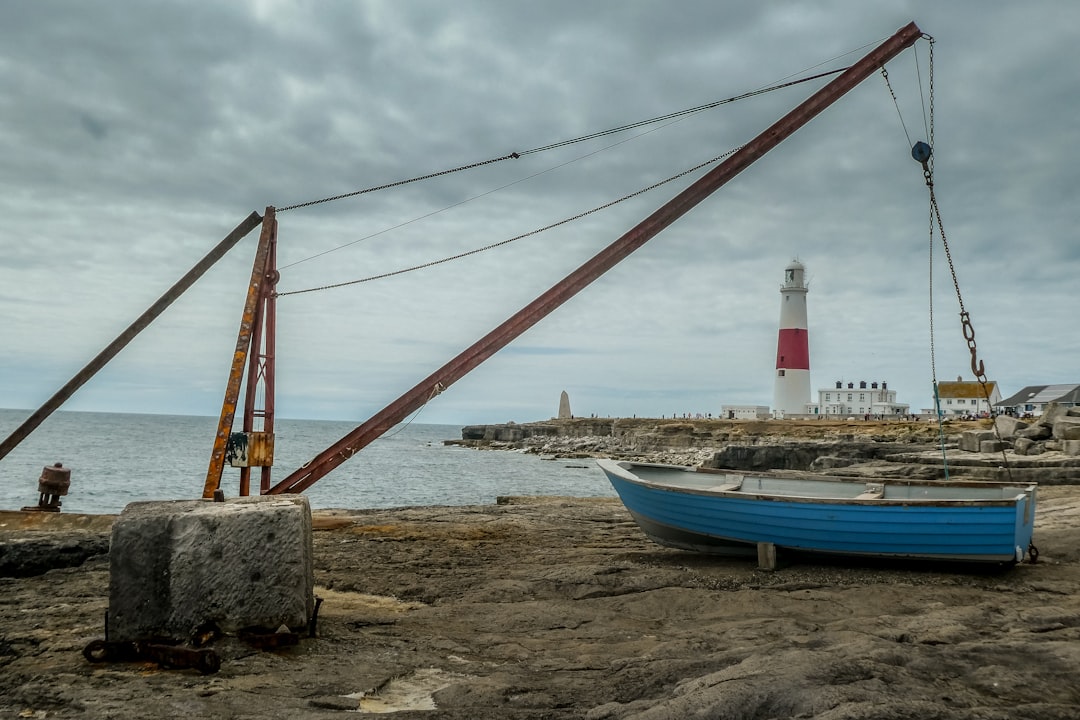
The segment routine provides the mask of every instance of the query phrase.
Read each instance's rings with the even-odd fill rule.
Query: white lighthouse
[[[780,287],[781,304],[774,388],[774,413],[779,417],[792,414],[804,414],[810,399],[809,355],[806,298],[808,289],[805,283],[805,266],[797,260],[793,260],[785,269],[784,283]]]

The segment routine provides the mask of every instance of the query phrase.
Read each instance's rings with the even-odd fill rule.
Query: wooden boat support
[[[464,376],[678,219],[833,103],[922,37],[922,32],[912,21],[775,123],[726,160],[673,198],[636,226],[502,324],[305,465],[268,490],[269,494],[302,492],[442,391]]]

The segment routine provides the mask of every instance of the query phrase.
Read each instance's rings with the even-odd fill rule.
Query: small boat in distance
[[[1037,484],[970,481],[867,480],[805,473],[765,472],[750,474],[706,468],[599,460],[598,464],[641,529],[652,541],[665,546],[714,554],[759,556],[759,546],[838,555],[1009,564],[1021,561],[1031,545],[1036,501]]]

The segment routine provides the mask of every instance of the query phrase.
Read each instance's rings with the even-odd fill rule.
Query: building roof
[[[1012,407],[1027,404],[1045,404],[1050,402],[1071,403],[1080,403],[1080,384],[1056,384],[1054,385],[1039,385],[1027,386],[1012,396],[998,403],[999,406]]]
[[[944,398],[960,398],[983,399],[987,398],[983,391],[981,383],[974,381],[948,381],[944,382],[938,382],[938,396]],[[986,393],[992,398],[996,390],[996,382],[988,380],[987,385]]]

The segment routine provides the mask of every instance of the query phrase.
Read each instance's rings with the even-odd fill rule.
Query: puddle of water
[[[356,693],[346,696],[360,700],[358,712],[376,714],[390,713],[411,710],[432,710],[437,709],[433,696],[434,693],[459,681],[467,676],[447,672],[436,668],[420,669],[407,677],[395,678],[374,693]]]

